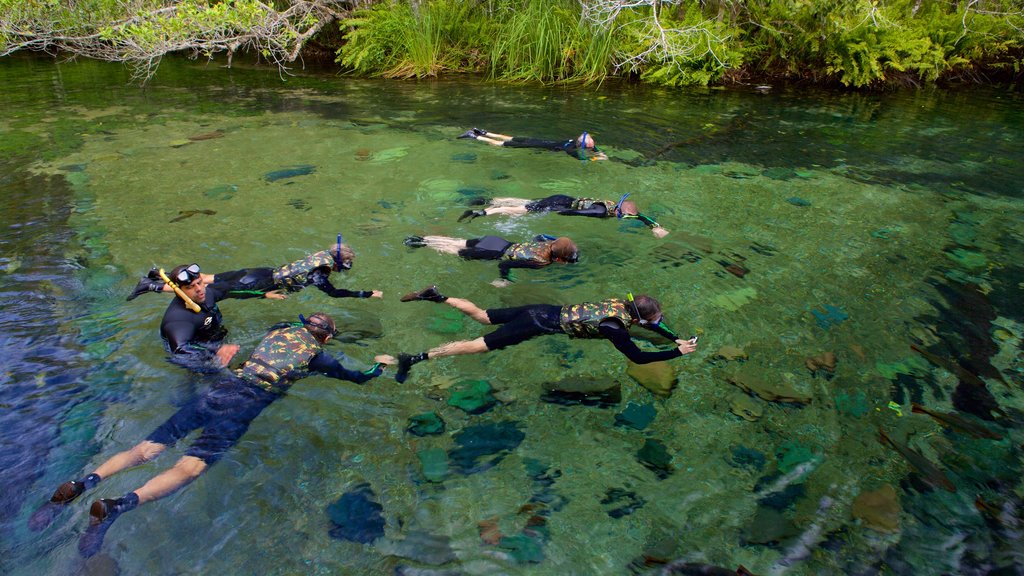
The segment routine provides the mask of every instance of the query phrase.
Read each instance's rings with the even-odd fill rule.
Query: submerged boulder
[[[637,364],[630,362],[626,373],[642,386],[657,396],[664,398],[669,396],[676,382],[676,377],[674,369],[668,362],[654,362],[646,364]]]
[[[781,378],[776,377],[771,379],[765,377],[765,369],[760,367],[748,365],[728,377],[729,382],[747,392],[754,394],[767,401],[791,403],[806,404],[812,400],[810,394],[798,390]]]
[[[542,385],[543,392],[541,399],[546,402],[564,405],[580,405],[606,407],[617,405],[621,402],[621,385],[617,380],[586,378],[569,378],[554,382],[547,382]]]
[[[879,532],[888,533],[895,533],[899,531],[899,525],[900,505],[897,493],[891,485],[886,484],[874,491],[862,491],[854,500],[852,506],[852,513],[853,517],[862,521],[865,526]]]
[[[375,501],[376,496],[367,483],[362,483],[343,495],[338,500],[327,507],[327,513],[334,527],[329,531],[330,537],[360,543],[369,543],[384,535],[384,529],[385,521],[381,514],[383,507]]]

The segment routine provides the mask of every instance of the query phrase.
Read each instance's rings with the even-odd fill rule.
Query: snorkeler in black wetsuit
[[[623,354],[632,361],[640,364],[672,359],[693,352],[696,348],[697,337],[684,341],[662,324],[661,306],[655,299],[642,295],[634,299],[631,294],[628,300],[614,299],[568,306],[541,304],[508,308],[482,309],[469,300],[442,296],[434,285],[401,297],[404,302],[419,300],[445,303],[482,324],[501,326],[484,336],[473,340],[450,342],[415,355],[400,354],[396,381],[404,382],[413,364],[435,358],[456,355],[483,353],[520,343],[540,335],[564,333],[574,338],[607,339]],[[672,339],[676,348],[655,352],[642,352],[630,339],[628,329],[635,323]]]
[[[224,339],[227,334],[217,302],[230,296],[213,287],[206,286],[197,264],[177,266],[168,277],[175,284],[176,296],[168,306],[161,322],[160,332],[166,348],[171,355],[170,361],[198,372],[215,371],[226,366],[239,348],[237,344],[225,344]]]
[[[585,131],[578,137],[565,140],[548,140],[524,137],[516,137],[490,132],[478,128],[474,128],[457,137],[478,140],[492,145],[510,148],[532,148],[566,153],[580,160],[606,160],[607,156],[597,148],[594,139]]]
[[[660,239],[670,233],[653,219],[639,212],[636,203],[626,199],[630,194],[626,193],[617,201],[574,197],[560,194],[534,200],[519,198],[494,198],[486,208],[466,210],[457,221],[472,220],[478,217],[497,215],[517,216],[532,213],[554,212],[560,215],[602,218],[637,219],[649,227],[654,235]]]
[[[543,235],[537,236],[531,242],[514,243],[500,237],[492,236],[470,239],[428,235],[407,237],[404,242],[408,247],[429,247],[443,253],[456,254],[466,259],[485,260],[499,260],[500,279],[508,281],[511,270],[515,268],[541,268],[554,263],[575,263],[578,259],[578,250],[574,242],[566,237],[555,238]],[[506,281],[495,285],[506,285]]]
[[[383,293],[378,290],[363,290],[355,291],[334,287],[330,281],[331,272],[351,269],[354,261],[354,252],[340,241],[329,249],[311,254],[302,259],[279,268],[249,268],[203,276],[205,283],[231,298],[264,298],[281,299],[286,298],[285,292],[296,292],[307,286],[315,286],[330,297],[339,298],[359,298],[382,297]],[[148,276],[141,279],[129,297],[129,301],[146,292],[169,292],[170,288],[151,270]]]

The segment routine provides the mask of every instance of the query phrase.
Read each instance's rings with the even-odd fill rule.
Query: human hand
[[[598,161],[607,160],[608,156],[603,152],[597,152],[592,156],[590,157],[591,161]]]
[[[397,359],[391,355],[385,354],[375,355],[374,360],[376,362],[385,365],[397,364]]]
[[[497,288],[503,288],[511,285],[511,281],[504,279],[497,279],[489,283],[493,286]]]
[[[288,295],[283,292],[283,290],[275,290],[269,291],[265,293],[264,297],[268,299],[287,299]]]
[[[656,238],[662,238],[668,235],[669,231],[659,226],[652,228],[652,232]]]
[[[675,340],[676,345],[677,343],[677,348],[683,355],[691,353],[696,350],[698,337],[695,336],[691,338],[686,340],[680,339]]]
[[[371,297],[378,298],[382,298],[383,296],[383,292],[379,290],[373,290],[371,294]]]
[[[219,348],[215,354],[215,357],[222,367],[226,367],[234,356],[239,350],[240,346],[236,344],[224,344]]]

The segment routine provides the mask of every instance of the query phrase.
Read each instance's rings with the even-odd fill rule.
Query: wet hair
[[[657,317],[662,314],[660,304],[656,299],[646,295],[637,295],[634,300],[636,309],[644,320],[649,320]]]
[[[329,247],[329,251],[335,260],[335,269],[343,269],[341,263],[348,263],[348,268],[343,268],[346,269],[351,268],[355,255],[351,248],[346,244],[341,244],[340,250],[341,258],[341,262],[338,262],[338,252],[339,254],[338,244],[333,244]]]
[[[576,262],[578,258],[578,249],[575,243],[567,237],[560,237],[550,244],[550,257],[560,259],[567,262]]]
[[[631,215],[635,215],[639,214],[639,212],[636,203],[630,200],[626,200],[621,203],[620,210],[623,214]]]
[[[596,149],[596,142],[593,138],[589,133],[585,132],[575,139],[577,148],[584,149]],[[586,145],[588,140],[590,142],[590,146]]]
[[[306,318],[304,324],[306,328],[318,341],[322,342],[326,341],[329,336],[333,336],[336,332],[336,326],[334,321],[327,313],[318,312]]]

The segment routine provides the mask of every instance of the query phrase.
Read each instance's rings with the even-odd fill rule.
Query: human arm
[[[309,277],[312,284],[329,296],[336,298],[352,297],[357,298],[382,297],[382,292],[378,291],[353,291],[336,287],[332,285],[329,279],[329,272],[322,269],[316,269],[310,273]]]
[[[366,371],[357,371],[346,368],[334,357],[326,352],[321,351],[309,362],[308,370],[320,373],[332,378],[349,381],[362,384],[382,374],[384,365],[392,363],[394,359],[386,355],[380,355],[375,358],[376,364]]]
[[[640,350],[630,338],[628,330],[618,320],[608,319],[599,324],[599,332],[614,345],[617,349],[631,361],[638,364],[644,364],[653,362],[670,360],[692,351],[684,352],[681,345],[672,349],[653,352],[647,352]]]
[[[531,268],[535,269],[543,267],[544,265],[540,263],[528,260],[501,260],[498,265],[500,273],[500,278],[506,280],[511,281],[510,274],[512,268]]]
[[[173,360],[176,363],[195,368],[207,367],[211,364],[226,366],[233,356],[239,351],[239,346],[234,344],[223,344],[220,340],[210,341],[195,340],[195,324],[191,322],[181,321],[166,322],[162,327],[162,332]]]

